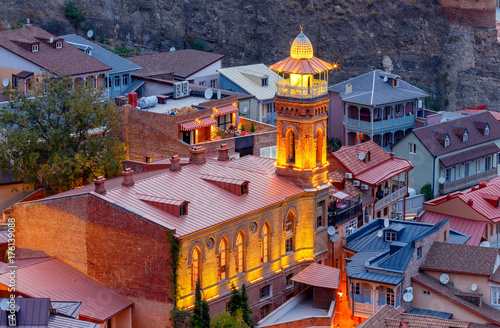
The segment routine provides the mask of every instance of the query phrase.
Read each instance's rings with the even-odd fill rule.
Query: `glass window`
[[[422,248],[421,246],[417,248],[417,259],[422,257]]]
[[[409,153],[414,154],[416,154],[416,144],[411,143],[407,144],[409,145]]]
[[[200,81],[197,83],[201,86],[205,86],[206,85],[206,81]]]
[[[38,45],[32,45],[32,52],[38,52]]]
[[[227,278],[227,264],[228,252],[227,241],[225,238],[221,240],[219,247],[218,264],[219,264],[218,268],[219,280],[223,280]]]
[[[445,182],[450,182],[451,180],[451,168],[446,168],[445,173]]]
[[[262,319],[267,316],[270,312],[271,308],[271,304],[267,304],[260,308],[261,315],[261,319]]]
[[[268,78],[262,78],[261,82],[262,80],[262,87],[269,85],[268,84]]]
[[[489,136],[489,127],[490,126],[486,125],[484,131],[484,136]]]
[[[486,158],[485,156],[485,171],[491,170],[492,168],[492,163],[491,156],[487,156]]]
[[[293,276],[293,273],[286,276],[286,287],[288,287],[293,286],[294,282],[291,280]]]
[[[286,252],[290,252],[294,250],[293,240],[294,228],[294,218],[292,213],[289,213],[285,225],[285,248]]]
[[[262,250],[261,263],[267,263],[269,260],[269,246],[270,242],[269,229],[267,222],[263,227],[262,234]]]
[[[191,273],[192,277],[191,282],[191,286],[192,290],[195,290],[196,286],[196,282],[197,282],[200,276],[200,253],[199,251],[196,247],[193,251],[192,255],[191,268]]]
[[[491,304],[494,305],[500,305],[500,287],[491,287]]]
[[[119,76],[115,76],[114,79],[114,84],[115,88],[119,88],[120,86],[120,78]]]
[[[360,293],[360,283],[358,282],[354,284],[353,287],[353,292],[355,295],[359,295]]]
[[[215,79],[213,80],[211,80],[210,83],[210,87],[212,88],[216,88],[217,86],[217,80]]]
[[[358,227],[358,223],[357,219],[356,219],[349,221],[345,226],[345,234],[348,235],[350,234]]]
[[[444,146],[445,148],[450,146],[450,141],[449,136],[446,136],[444,143]]]
[[[260,297],[261,299],[270,297],[271,295],[271,285],[266,285],[260,289]]]
[[[470,162],[466,162],[465,165],[465,177],[471,176],[470,175]]]
[[[396,241],[397,237],[396,232],[386,231],[386,241]]]
[[[122,81],[122,85],[125,86],[127,86],[129,84],[128,80],[129,82],[129,78],[128,74],[124,75],[123,76]]]
[[[236,273],[240,273],[244,271],[244,244],[243,246],[244,239],[243,234],[244,233],[240,232],[237,237],[236,246]]]
[[[468,140],[468,135],[466,130],[463,135],[463,142],[467,142]]]
[[[391,288],[386,288],[386,304],[390,305],[390,306],[394,307],[395,303],[395,297],[394,290]]]
[[[62,41],[57,41],[56,44],[56,49],[59,49],[63,47],[63,45]]]

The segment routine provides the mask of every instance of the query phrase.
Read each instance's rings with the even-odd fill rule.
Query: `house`
[[[7,88],[17,88],[25,94],[31,94],[36,83],[40,82],[44,70],[56,75],[68,75],[77,83],[89,81],[96,87],[101,86],[103,79],[111,68],[98,60],[83,53],[74,47],[68,45],[64,39],[56,37],[39,27],[29,25],[19,29],[0,31],[0,80],[9,82]]]
[[[132,75],[139,77],[150,77],[168,80],[183,81],[202,86],[206,86],[212,88],[219,88],[219,74],[217,70],[222,67],[222,59],[226,56],[218,54],[191,49],[173,51],[132,57],[128,58],[132,62],[141,67],[141,69]]]
[[[375,70],[329,87],[331,99],[329,113],[329,137],[336,137],[340,139],[343,145],[350,146],[369,140],[373,141],[388,150],[393,145],[411,131],[415,126],[416,117],[424,117],[423,100],[428,94],[416,87],[402,80],[400,76],[388,73],[381,70]]]
[[[276,125],[276,111],[274,105],[274,97],[276,92],[275,88],[276,82],[276,74],[263,63],[257,64],[224,68],[218,69],[220,76],[220,88],[226,90],[231,90],[242,93],[253,95],[255,98],[247,109],[243,109],[240,113],[241,116],[247,118],[270,124]]]
[[[15,295],[28,299],[49,299],[54,302],[65,302],[52,305],[54,312],[79,319],[97,323],[103,328],[113,328],[117,327],[132,328],[131,312],[132,302],[89,276],[61,260],[53,257],[28,258],[16,259],[15,264],[17,266],[16,271]],[[0,266],[0,296],[10,298],[12,293],[9,289],[11,268],[3,262]],[[71,301],[79,301],[79,304],[69,304]],[[20,313],[25,312],[21,303],[21,309]]]
[[[449,219],[445,219],[434,225],[408,221],[381,219],[376,219],[347,236],[343,236],[343,244],[348,293],[354,317],[367,318],[377,312],[380,307],[387,304],[393,307],[406,306],[403,296],[411,285],[411,278],[418,273],[419,266],[423,262],[433,243],[437,241],[464,244],[470,237],[449,229]]]
[[[445,217],[450,217],[450,227],[455,230],[471,236],[468,245],[478,246],[485,241],[498,248],[500,228],[500,177],[489,181],[481,181],[478,185],[464,191],[456,192],[425,202],[424,207],[425,212],[419,217],[419,222],[433,223]]]
[[[412,277],[413,293],[412,305],[417,308],[452,313],[452,319],[461,320],[481,324],[500,325],[500,269],[500,257],[498,249],[483,247],[436,242],[431,247],[424,262],[420,266],[420,272]]]
[[[419,191],[425,184],[430,183],[435,196],[443,195],[478,184],[482,180],[490,180],[498,175],[498,156],[500,141],[500,124],[490,112],[484,111],[479,113],[436,124],[415,129],[392,148],[397,157],[411,161],[416,168],[410,172],[409,186]]]
[[[329,170],[330,172],[338,170],[348,179],[352,180],[354,186],[359,187],[362,192],[377,198],[377,202],[368,208],[364,217],[365,221],[369,221],[373,218],[382,218],[387,217],[392,219],[404,217],[404,206],[402,212],[397,211],[397,202],[402,200],[404,205],[404,200],[408,192],[408,174],[413,168],[412,164],[407,160],[395,157],[393,153],[386,152],[383,148],[372,141],[368,141],[351,147],[343,147],[337,151],[332,153],[328,156]],[[353,223],[352,228],[356,230],[357,224]]]
[[[105,75],[102,80],[102,84],[107,90],[107,96],[113,98],[120,95],[126,95],[130,92],[135,91],[136,85],[133,85],[131,74],[138,71],[141,67],[126,59],[121,57],[106,49],[86,39],[75,34],[70,34],[68,35],[60,36],[66,43],[80,50],[84,53],[96,59],[111,68]]]
[[[247,285],[248,301],[256,319],[261,319],[294,295],[292,277],[314,262],[321,264],[328,259],[327,206],[329,185],[327,178],[326,131],[328,97],[325,91],[307,99],[288,95],[276,96],[277,118],[277,161],[250,155],[230,161],[227,147],[218,147],[218,159],[206,159],[203,146],[190,147],[190,165],[181,166],[179,157],[170,158],[170,169],[137,173],[130,170],[122,171],[122,177],[107,180],[101,176],[93,184],[38,200],[14,205],[11,215],[16,221],[18,247],[41,251],[64,260],[133,301],[132,316],[133,327],[163,327],[169,324],[170,311],[176,306],[187,309],[193,309],[196,282],[200,281],[203,292],[213,314],[223,312],[230,297],[232,283],[240,289],[243,284]],[[298,76],[323,85],[324,81],[312,76]],[[298,105],[299,110],[289,111],[286,104]],[[299,35],[292,48],[306,37]],[[312,46],[309,41],[307,48],[312,56]],[[307,61],[298,61],[306,66]]]

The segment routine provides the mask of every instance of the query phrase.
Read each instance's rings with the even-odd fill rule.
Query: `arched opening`
[[[397,130],[394,135],[394,141],[395,143],[402,139],[404,136],[404,132],[401,130]]]
[[[191,285],[193,291],[196,287],[196,283],[199,279],[201,271],[200,260],[200,252],[198,248],[194,248],[191,259]]]
[[[244,272],[244,236],[242,232],[239,232],[239,233],[236,240],[236,273],[239,273]]]
[[[227,269],[228,249],[228,243],[227,241],[224,237],[219,244],[218,265],[218,274],[219,280],[222,280],[227,279]]]
[[[384,108],[383,119],[385,120],[392,119],[392,107],[390,106],[385,106]]]
[[[393,134],[390,132],[388,132],[383,135],[383,147],[391,147],[392,145]]]
[[[287,218],[285,222],[285,251],[286,253],[295,251],[294,250],[294,228],[295,220],[294,213],[290,212],[287,217]]]
[[[348,107],[347,112],[348,110],[348,115],[346,116],[350,119],[353,119],[358,120],[358,108],[356,106],[352,106],[352,105]]]
[[[406,129],[405,132],[405,136],[412,132],[412,129]]]
[[[371,114],[369,109],[364,107],[360,109],[360,120],[366,122],[371,122]]]
[[[287,163],[294,164],[295,164],[295,135],[294,133],[291,129],[287,131],[286,138],[286,158]]]
[[[382,145],[381,142],[381,135],[379,134],[377,134],[373,136],[373,141],[380,146]]]
[[[322,164],[323,152],[323,134],[322,129],[318,128],[316,134],[316,160],[317,164]]]
[[[261,263],[265,263],[269,262],[270,246],[270,230],[268,224],[269,223],[265,223],[263,227],[262,234],[262,250]]]

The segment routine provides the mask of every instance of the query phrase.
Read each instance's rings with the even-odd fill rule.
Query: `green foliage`
[[[18,22],[10,26],[9,29],[13,30],[18,29],[20,29],[24,27],[24,23],[22,21],[18,21]]]
[[[56,77],[45,72],[32,91],[34,96],[28,96],[16,90],[4,92],[10,96],[10,100],[6,107],[0,110],[0,128],[3,132],[3,138],[0,142],[0,170],[5,172],[10,170],[17,179],[24,178],[25,183],[34,187],[46,186],[49,194],[72,189],[91,183],[95,177],[102,175],[109,178],[117,175],[121,170],[120,164],[125,158],[125,146],[118,138],[119,117],[114,102],[103,102],[101,95],[103,90],[94,88],[88,83],[76,83],[73,90],[71,86],[74,80],[66,76]]]
[[[85,17],[83,13],[78,10],[73,2],[67,2],[63,5],[63,9],[65,13],[65,17],[69,19],[69,20],[74,26],[78,26],[78,25],[81,21],[85,20]]]
[[[237,311],[237,312],[236,316],[232,316],[227,312],[225,311],[220,314],[214,317],[210,323],[210,328],[250,328],[245,322],[242,315],[241,311]]]
[[[170,250],[170,261],[169,263],[172,269],[172,273],[168,277],[171,282],[172,297],[176,306],[178,299],[178,274],[180,266],[180,261],[181,257],[180,255],[181,249],[179,240],[173,236],[173,230],[168,230],[168,236],[167,236],[169,244],[171,245]]]
[[[200,282],[201,281],[197,280],[196,285],[194,306],[193,310],[193,314],[189,320],[192,328],[210,328],[210,322],[209,307],[208,302],[201,297],[201,289]]]
[[[252,132],[255,132],[256,130],[254,122],[251,122],[250,130],[248,131]]]
[[[424,195],[425,197],[425,201],[428,201],[433,199],[434,197],[434,193],[432,187],[430,183],[426,183],[420,190],[420,193]]]
[[[249,316],[253,313],[250,309],[248,305],[248,296],[247,296],[245,284],[243,284],[241,290],[241,294],[236,288],[233,283],[231,286],[231,295],[228,306],[228,310],[231,315],[235,317],[240,313],[241,313],[243,320],[247,325],[251,327],[255,326],[255,321]]]
[[[246,131],[246,126],[243,124],[241,124],[241,131]]]
[[[192,47],[193,49],[203,51],[205,50],[205,45],[204,43],[199,41],[195,41],[194,43],[193,41]]]
[[[189,311],[181,309],[174,307],[174,308],[170,313],[170,321],[172,324],[172,328],[191,328],[189,321],[191,317],[191,315]]]
[[[113,51],[114,53],[124,57],[134,55],[139,55],[141,50],[140,49],[139,47],[131,48],[127,47],[124,43],[119,44],[121,45],[115,46]]]
[[[244,283],[242,286],[241,299],[241,308],[243,319],[248,326],[253,327],[254,327],[256,323],[254,321],[251,317],[251,315],[254,312],[250,310],[248,303],[248,296],[246,292],[246,288]]]

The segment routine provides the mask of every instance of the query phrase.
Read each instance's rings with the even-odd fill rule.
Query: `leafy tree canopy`
[[[92,182],[94,178],[100,175],[108,177],[119,174],[121,161],[125,159],[125,147],[116,134],[119,122],[115,104],[111,102],[102,103],[102,90],[93,88],[89,83],[77,83],[72,87],[73,81],[68,77],[55,77],[45,73],[41,82],[34,87],[33,96],[26,96],[17,90],[9,91],[10,100],[7,106],[0,111],[0,169],[4,172],[11,171],[16,178],[24,178],[25,183],[34,187],[45,186],[50,194],[75,188]]]
[[[238,310],[235,317],[231,315],[225,311],[218,315],[214,317],[210,323],[210,328],[250,328],[243,319],[243,316],[241,310]]]

